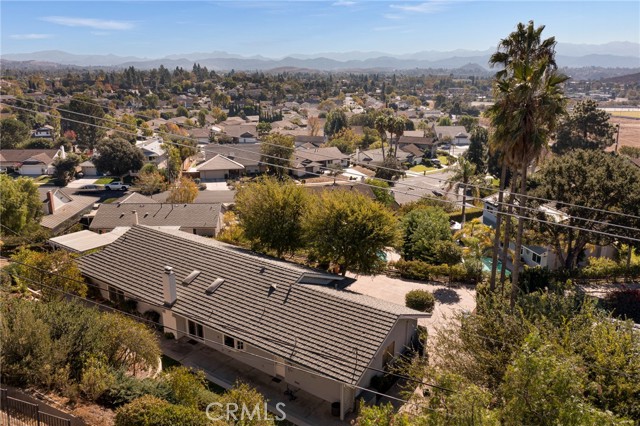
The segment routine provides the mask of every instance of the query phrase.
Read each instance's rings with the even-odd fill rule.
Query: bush
[[[153,379],[138,379],[127,374],[122,370],[117,372],[113,375],[114,381],[109,389],[101,395],[98,401],[103,405],[109,407],[118,407],[131,402],[146,395],[149,395],[164,399],[169,397],[171,390],[165,382],[161,382]]]
[[[554,281],[554,275],[548,268],[536,267],[532,268],[526,267],[521,273],[521,283],[520,287],[528,293],[534,292],[539,290],[543,290],[546,288],[550,289]]]
[[[588,265],[580,271],[580,276],[584,278],[591,279],[615,280],[616,278],[625,276],[636,277],[640,276],[640,264],[634,264],[627,268],[625,264],[620,264],[611,259],[602,257],[599,258],[593,257],[588,259]]]
[[[633,289],[625,288],[608,293],[605,299],[605,304],[607,308],[613,311],[613,314],[624,319],[632,319],[635,323],[640,323],[640,289]]]
[[[465,217],[466,221],[470,221],[476,218],[482,217],[483,212],[483,208],[479,207],[475,207],[473,208],[467,208],[465,212]],[[454,213],[449,213],[449,219],[457,222],[462,222],[462,213],[463,212],[459,211]]]
[[[407,307],[420,311],[425,312],[432,312],[435,305],[435,299],[432,293],[428,291],[424,290],[413,290],[408,292],[405,296],[405,302]]]
[[[471,260],[469,265],[465,264],[455,264],[450,267],[446,265],[433,265],[423,261],[410,261],[400,260],[390,265],[397,269],[401,277],[407,279],[426,281],[432,280],[438,277],[450,277],[450,281],[455,282],[472,284],[478,282],[482,279],[482,263]]]
[[[115,426],[171,426],[175,425],[188,426],[204,426],[210,424],[204,413],[194,408],[174,405],[153,396],[144,396],[118,409],[115,418]]]
[[[387,374],[381,374],[379,375],[373,376],[371,380],[370,387],[377,391],[381,393],[385,393],[392,387],[396,380],[398,376]]]

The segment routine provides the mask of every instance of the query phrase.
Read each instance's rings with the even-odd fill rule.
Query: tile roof
[[[69,251],[81,253],[108,245],[116,240],[130,229],[129,227],[119,227],[110,232],[99,234],[88,230],[84,230],[49,239],[51,245],[62,248]]]
[[[399,146],[399,149],[410,154],[411,154],[416,157],[420,157],[424,155],[424,151],[414,144],[410,143],[411,144]],[[401,142],[402,144],[402,139]]]
[[[409,144],[423,146],[429,146],[433,145],[434,141],[434,138],[428,137],[427,138],[423,137],[405,136],[401,136],[399,140],[399,144]]]
[[[176,226],[188,228],[215,228],[218,223],[218,217],[220,213],[221,205],[217,203],[187,204],[162,204],[153,202],[148,204],[128,203],[102,204],[98,209],[90,226],[90,230],[103,229],[112,229],[119,226],[133,226],[135,222],[133,211],[137,212],[139,224],[151,226]]]
[[[259,165],[262,156],[260,144],[254,143],[256,144],[210,144],[204,147],[205,157],[208,160],[219,154],[239,163],[246,167],[255,167]]]
[[[79,219],[80,215],[87,211],[89,211],[98,200],[98,197],[87,196],[74,194],[70,195],[60,190],[56,190],[55,193],[59,193],[58,198],[63,198],[67,200],[64,204],[56,208],[53,214],[49,214],[42,217],[40,224],[44,227],[58,232],[60,226],[67,222],[75,219]]]
[[[193,320],[309,369],[349,383],[357,383],[400,316],[416,317],[425,315],[402,306],[366,296],[311,284],[303,284],[317,280],[343,280],[341,276],[331,275],[290,263],[262,256],[210,239],[179,231],[159,230],[136,225],[127,234],[97,253],[82,257],[78,261],[82,272],[85,276],[116,285],[136,298],[158,305],[163,304],[163,272],[165,266],[172,266],[176,275],[177,289],[177,300],[171,309],[174,313]],[[204,292],[218,278],[223,278],[225,282],[210,295]],[[194,270],[202,271],[189,285],[181,285],[182,280]],[[114,268],[107,260],[114,257],[128,259]]]
[[[156,204],[160,203],[160,202],[148,196],[143,195],[137,192],[133,192],[124,196],[116,202],[121,203],[126,203],[147,204]]]
[[[307,149],[299,147],[295,149],[294,155],[303,159],[306,159],[317,162],[325,162],[331,160],[338,160],[347,159],[350,157],[346,154],[344,154],[336,147],[317,148]]]

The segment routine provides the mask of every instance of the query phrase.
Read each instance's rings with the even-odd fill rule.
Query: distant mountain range
[[[3,61],[3,66],[11,67],[28,68],[30,63],[35,67],[53,66],[108,67],[127,67],[132,66],[142,69],[156,68],[162,65],[168,68],[182,67],[189,68],[195,63],[216,70],[247,70],[304,69],[325,71],[376,70],[449,69],[465,68],[488,71],[488,59],[496,49],[488,49],[483,51],[458,49],[451,51],[423,51],[410,54],[395,55],[382,52],[329,52],[314,54],[294,54],[281,58],[267,58],[259,55],[253,56],[244,56],[220,51],[177,54],[155,59],[129,56],[125,57],[113,55],[86,55],[74,54],[61,51],[44,51],[29,53],[5,54],[0,57]],[[607,44],[597,45],[558,43],[556,61],[560,67],[570,67],[640,68],[640,44],[628,42],[612,42]]]

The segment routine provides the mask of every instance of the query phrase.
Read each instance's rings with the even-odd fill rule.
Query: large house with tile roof
[[[237,247],[177,230],[133,226],[127,233],[100,252],[84,256],[78,262],[83,275],[93,284],[98,285],[104,297],[115,301],[128,298],[136,300],[139,312],[158,311],[166,332],[174,333],[176,339],[186,339],[203,345],[273,377],[274,381],[285,382],[290,389],[304,391],[324,401],[329,409],[330,404],[339,404],[341,418],[354,409],[355,401],[392,359],[414,343],[417,329],[417,319],[429,315],[381,300],[338,289],[349,279],[344,277],[263,256]],[[112,258],[127,259],[114,268]],[[251,376],[241,378],[251,384]]]

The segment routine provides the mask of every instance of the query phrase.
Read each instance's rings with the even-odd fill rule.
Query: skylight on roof
[[[196,278],[200,275],[201,271],[197,270],[195,270],[187,276],[182,282],[183,285],[187,285],[189,284]]]
[[[222,278],[217,278],[205,291],[206,294],[211,294],[224,283],[225,280]]]

